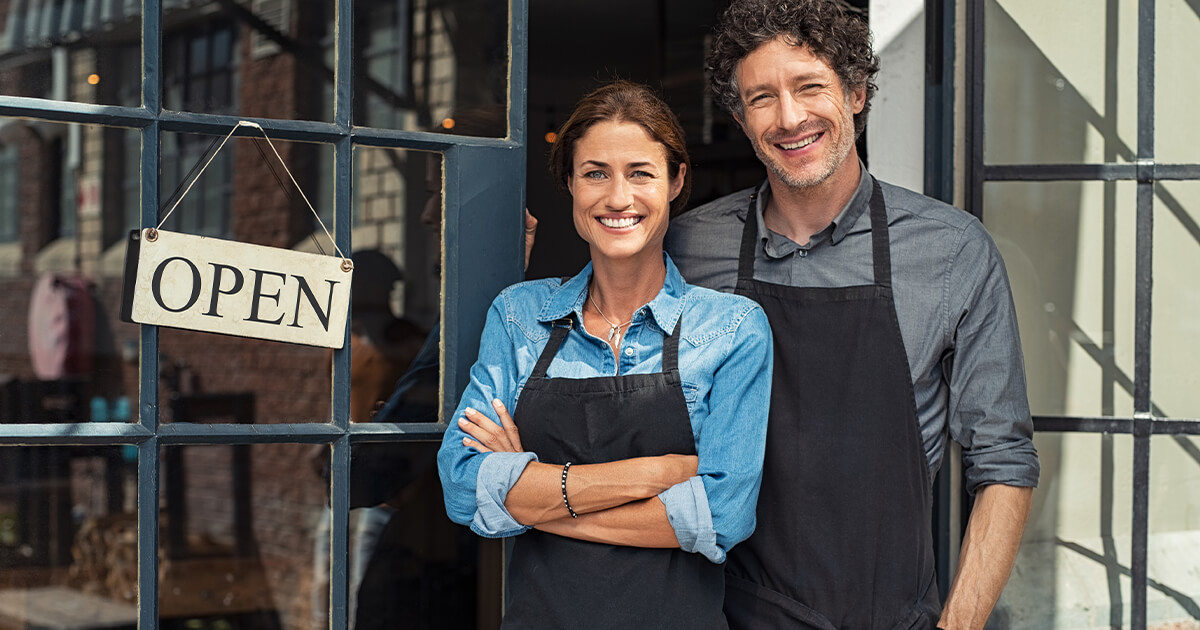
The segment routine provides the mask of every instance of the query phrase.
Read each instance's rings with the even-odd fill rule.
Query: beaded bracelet
[[[564,504],[569,513],[572,518],[577,518],[578,516],[571,506],[568,499],[566,488],[566,484],[568,471],[572,464],[571,462],[567,462],[563,468],[561,479],[561,488]]]

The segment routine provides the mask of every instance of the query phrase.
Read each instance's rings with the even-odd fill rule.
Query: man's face
[[[808,48],[791,45],[781,37],[762,45],[744,58],[737,67],[737,81],[744,110],[738,120],[760,159],[767,166],[772,185],[803,189],[813,188],[824,182],[847,163],[855,142],[854,114],[861,112],[865,103],[865,88],[846,90],[834,70]]]

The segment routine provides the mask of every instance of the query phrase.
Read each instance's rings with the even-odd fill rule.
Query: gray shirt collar
[[[865,167],[860,160],[860,180],[854,194],[829,225],[812,236],[807,244],[800,245],[789,238],[768,229],[763,218],[763,212],[769,199],[770,191],[769,181],[764,180],[757,190],[756,207],[759,242],[763,244],[765,253],[772,258],[783,258],[792,254],[797,250],[809,250],[828,240],[832,246],[839,244],[863,215],[869,206],[872,189],[871,180]]]

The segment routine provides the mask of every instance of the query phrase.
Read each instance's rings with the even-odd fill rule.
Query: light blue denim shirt
[[[654,299],[635,313],[620,346],[620,365],[606,342],[574,326],[548,369],[549,378],[584,378],[660,372],[664,333],[680,321],[679,368],[699,460],[698,475],[659,494],[683,551],[701,553],[715,564],[724,561],[727,550],[753,533],[765,444],[772,369],[772,339],[766,316],[753,300],[686,284],[670,258],[665,255],[667,271],[663,288]],[[515,415],[521,391],[550,336],[552,322],[573,313],[580,318],[593,268],[590,263],[577,275],[564,283],[558,279],[528,281],[508,287],[492,302],[469,384],[446,431],[437,459],[449,518],[486,537],[509,537],[530,529],[516,522],[504,507],[506,496],[529,462],[537,459],[533,453],[482,453],[461,443],[465,433],[456,426],[468,406],[492,416],[490,400],[497,397]]]

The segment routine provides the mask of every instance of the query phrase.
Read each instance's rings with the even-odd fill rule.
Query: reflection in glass
[[[296,467],[313,447],[299,444],[178,446],[163,448],[163,534],[160,539],[160,614],[162,626],[187,628],[292,629],[308,628],[309,608],[307,593],[313,579],[312,542],[325,500],[325,488],[317,475],[306,475]],[[213,401],[203,400],[196,404],[203,406]]]
[[[1041,433],[1035,437],[1041,464],[1041,479],[1033,497],[1033,504],[1013,573],[989,622],[988,628],[1128,628],[1131,607],[1130,591],[1133,439],[1127,435]]]
[[[356,269],[352,299],[351,334],[351,421],[437,422],[439,409],[439,343],[442,174],[440,153],[357,147],[355,151],[354,254]]]
[[[377,127],[413,130],[440,127],[458,135],[501,137],[506,136],[506,109],[508,86],[508,3],[491,0],[452,0],[432,3],[427,0],[360,0],[355,7],[355,124]],[[501,124],[497,127],[463,124],[456,115],[464,110],[499,108]]]
[[[1085,10],[1073,3],[1048,3],[1037,0],[988,0],[985,4],[985,161],[991,164],[1076,163],[1127,162],[1134,160],[1137,126],[1137,55],[1120,53],[1137,49],[1137,1],[1113,0]]]
[[[133,627],[136,622],[138,548],[136,513],[136,446],[111,446],[107,447],[0,447],[0,622],[4,627],[35,628],[64,627]]]
[[[102,12],[93,3],[74,0],[53,3],[15,1],[0,4],[0,56],[4,61],[0,74],[0,94],[109,105],[140,106],[141,50],[141,2],[108,2]]]
[[[0,311],[0,365],[0,397],[5,411],[0,418],[9,422],[136,422],[138,328],[118,320],[126,232],[135,224],[140,200],[139,137],[137,131],[88,125],[59,124],[0,118],[0,289],[5,297]]]
[[[1154,203],[1153,266],[1154,277],[1151,314],[1151,395],[1154,414],[1159,417],[1200,418],[1200,372],[1189,358],[1200,352],[1200,331],[1195,313],[1200,312],[1200,286],[1196,278],[1196,270],[1200,268],[1200,181],[1181,182],[1171,181],[1156,183]]]
[[[163,2],[163,104],[167,109],[204,113],[231,114],[249,117],[308,120],[332,120],[332,108],[324,105],[332,102],[334,82],[333,59],[323,56],[323,46],[333,47],[334,3],[330,0],[310,1],[287,0],[237,0],[233,2],[207,3],[202,13],[186,3]]]
[[[1169,627],[1173,622],[1184,628],[1200,619],[1197,603],[1200,599],[1200,576],[1195,569],[1200,563],[1200,436],[1153,436],[1151,440],[1151,465],[1149,493],[1149,530],[1147,571],[1149,582],[1148,597],[1149,627]]]
[[[1157,0],[1155,7],[1155,153],[1155,158],[1161,163],[1200,163],[1196,148],[1200,143],[1200,128],[1194,124],[1194,112],[1190,90],[1194,84],[1195,70],[1194,60],[1200,55],[1200,5],[1190,0]]]
[[[1133,184],[1104,182],[987,182],[984,188],[984,221],[1005,261],[1019,320],[1031,408],[1034,414],[1103,415],[1131,415],[1133,386],[1134,256],[1135,221]]]
[[[332,191],[317,178],[318,163],[331,159],[332,146],[272,140],[284,163],[279,162],[267,141],[259,137],[231,138],[166,220],[163,228],[242,242],[330,255],[336,250],[286,173],[290,171],[331,230]],[[330,351],[325,349],[209,333],[163,328],[160,332],[160,358],[162,391],[167,395],[253,395],[256,401],[249,421],[258,423],[328,421],[330,410]],[[166,201],[182,193],[195,167],[218,147],[222,137],[163,133],[162,186],[164,211],[174,205]],[[171,416],[168,408],[168,418],[181,422],[189,419]]]
[[[490,628],[498,626],[500,615],[502,541],[481,539],[465,527],[450,522],[445,515],[436,467],[437,443],[408,442],[355,444],[352,450],[348,574],[349,627],[358,630],[394,628]],[[317,578],[313,592],[313,628],[327,627],[329,585]],[[314,539],[318,567],[328,567],[328,514]],[[327,448],[315,454],[327,457]]]

